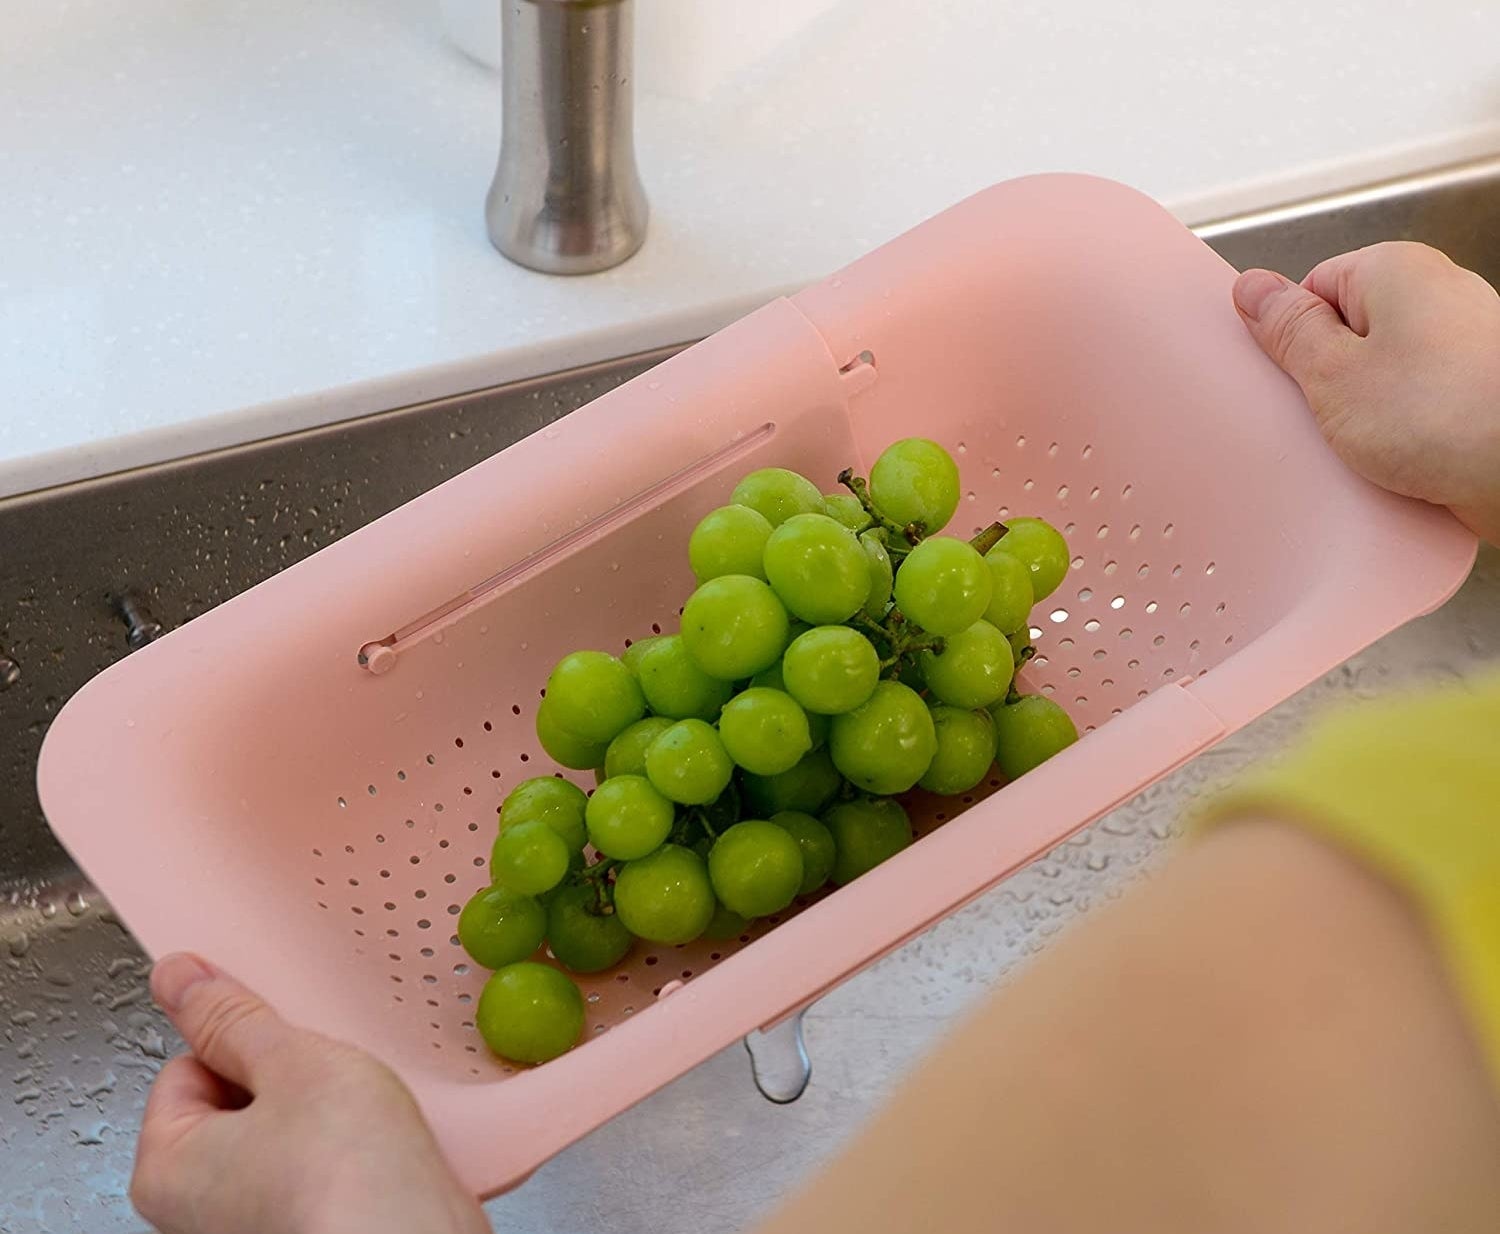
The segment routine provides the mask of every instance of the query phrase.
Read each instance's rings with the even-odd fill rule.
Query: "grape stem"
[[[998,544],[1001,538],[1007,533],[1008,529],[1004,523],[995,521],[971,538],[970,545],[979,553],[983,555]]]
[[[838,482],[849,489],[878,526],[910,547],[919,544],[926,534],[922,522],[913,522],[902,526],[886,516],[871,498],[867,480],[854,474],[852,468],[846,468],[837,476]],[[889,551],[899,553],[906,551],[900,544],[888,545]]]

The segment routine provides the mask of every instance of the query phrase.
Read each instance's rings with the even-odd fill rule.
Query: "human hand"
[[[1448,507],[1478,535],[1500,544],[1500,295],[1479,276],[1456,265],[1435,249],[1416,243],[1394,242],[1375,245],[1323,261],[1298,285],[1268,270],[1248,270],[1234,283],[1234,303],[1259,345],[1300,385],[1326,438],[1353,469],[1386,489]]]
[[[334,1231],[367,1234],[489,1234],[490,1225],[446,1165],[413,1097],[389,1069],[355,1048],[289,1025],[255,994],[193,955],[172,955],[157,963],[151,975],[152,993],[194,1052],[172,1060],[162,1069],[148,1098],[130,1193],[139,1212],[166,1234],[323,1234]]]

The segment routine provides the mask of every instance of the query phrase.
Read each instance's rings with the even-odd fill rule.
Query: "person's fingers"
[[[259,997],[200,958],[189,954],[175,954],[158,961],[151,974],[151,988],[154,996],[197,1057],[207,1068],[253,1094],[256,1088],[255,1079],[275,1050],[296,1033]]]
[[[1361,337],[1367,336],[1370,328],[1369,304],[1358,276],[1368,270],[1369,264],[1363,257],[1369,250],[1361,249],[1332,257],[1318,264],[1303,278],[1301,286],[1334,306],[1351,330]]]
[[[1297,381],[1315,409],[1329,395],[1353,357],[1358,340],[1328,300],[1274,272],[1254,268],[1239,276],[1233,287],[1234,304],[1259,346],[1285,371]]]

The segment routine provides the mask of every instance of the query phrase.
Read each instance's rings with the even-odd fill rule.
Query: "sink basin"
[[[7,659],[17,667],[0,698],[0,1072],[9,1081],[0,1097],[0,1231],[138,1231],[125,1194],[144,1095],[157,1068],[181,1044],[148,999],[144,956],[46,830],[31,786],[37,750],[49,719],[80,684],[160,627],[172,628],[661,361],[665,351],[387,412],[353,422],[0,502],[0,537],[9,567],[0,582],[0,683]],[[1466,586],[1445,609],[1405,627],[822,1000],[806,1018],[815,1079],[790,1110],[760,1100],[739,1051],[726,1051],[559,1156],[525,1186],[489,1205],[498,1227],[518,1231],[596,1228],[603,1219],[621,1233],[743,1227],[845,1136],[922,1049],[988,984],[1094,903],[1115,896],[1162,852],[1183,807],[1208,784],[1291,740],[1310,713],[1330,699],[1376,693],[1401,680],[1461,676],[1500,656],[1500,553],[1486,548]],[[1500,158],[1209,224],[1198,230],[1234,265],[1269,265],[1295,277],[1329,254],[1388,238],[1425,239],[1500,284]],[[678,1171],[691,1170],[698,1186],[663,1207],[660,1196]]]

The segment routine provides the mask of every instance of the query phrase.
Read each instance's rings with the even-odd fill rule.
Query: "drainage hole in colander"
[[[1164,527],[1162,533],[1164,538],[1171,538],[1175,532],[1175,525],[1169,521]]]
[[[1093,658],[1097,661],[1107,658],[1107,651],[1102,648],[1098,648],[1092,654]]]
[[[382,834],[376,834],[374,838],[377,843],[385,843],[385,836]]]
[[[409,830],[414,829],[415,825],[414,819],[410,818],[403,819],[405,827]]]
[[[525,752],[522,752],[519,757],[522,763],[529,762],[529,754]]]
[[[1081,569],[1084,564],[1084,559],[1081,555],[1073,557],[1070,564],[1072,569]],[[1002,514],[1002,520],[1005,515]]]
[[[587,996],[587,1002],[593,1004],[599,1002],[600,996],[597,992],[590,992]]]
[[[1059,642],[1059,647],[1063,649],[1071,648],[1075,645],[1074,640],[1070,637],[1064,637]]]
[[[1069,612],[1065,609],[1059,608],[1052,611],[1049,615],[1051,621],[1056,624],[1060,624],[1066,622],[1069,618]]]
[[[434,948],[429,947],[424,947],[420,949],[420,954],[425,958],[432,958],[435,954]]]
[[[338,796],[337,801],[338,806],[341,810],[347,808],[347,800],[342,796]]]
[[[1134,524],[1129,531],[1129,538],[1133,541],[1138,540],[1143,532],[1143,527],[1139,524]]]
[[[357,887],[360,885],[358,879],[351,877],[347,880],[349,885],[353,887]]]
[[[424,918],[418,920],[416,923],[419,929],[425,930],[431,928],[431,921]]]
[[[1166,640],[1164,635],[1159,634],[1153,638],[1152,643],[1153,647],[1159,647],[1163,646]]]
[[[471,786],[463,786],[462,793],[467,796],[473,796],[473,790]]]
[[[461,911],[461,906],[457,904],[449,904],[446,908],[446,912],[451,916],[458,916]]]
[[[428,893],[425,889],[416,889],[413,894],[415,899],[422,900],[426,898]]]
[[[435,765],[436,761],[435,755],[429,752],[424,758],[428,765]]]
[[[455,737],[454,742],[456,748],[461,749],[465,746],[462,737]]]
[[[1024,448],[1027,440],[1025,436],[1023,435],[1017,437],[1016,444],[1018,448]]]
[[[1068,522],[1065,526],[1064,530],[1066,536],[1071,537],[1076,532],[1077,524],[1073,522]]]
[[[1035,486],[1034,480],[1028,478],[1023,483],[1023,489],[1028,492],[1033,490]]]
[[[365,910],[359,906],[351,906],[351,912],[356,915],[364,915]]]
[[[1050,456],[1055,457],[1059,451],[1059,443],[1053,441],[1049,446],[1047,451]]]
[[[415,865],[420,864],[421,856],[413,854],[409,859],[410,864]]]
[[[1191,613],[1191,603],[1185,602],[1180,606],[1178,611],[1180,616],[1185,617],[1189,616]]]
[[[1098,486],[1091,488],[1089,495],[1089,500],[1094,501],[1098,500],[1102,494],[1102,490]]]
[[[1065,501],[1069,494],[1069,486],[1065,484],[1060,486],[1057,491],[1057,498],[1061,501]]]
[[[1118,570],[1118,563],[1113,560],[1107,560],[1104,566],[1103,570],[1106,576],[1111,576]]]
[[[492,769],[491,774],[493,779],[499,779],[503,776],[499,769]]]
[[[1171,571],[1172,578],[1180,578],[1183,573],[1183,567],[1179,564],[1175,564]]]
[[[1041,628],[1035,626],[1029,627],[1029,634],[1032,641],[1035,641],[1039,639],[1043,636],[1044,632]]]
[[[317,906],[322,909],[328,909],[328,904],[322,901],[318,901]]]
[[[1096,619],[1091,618],[1084,623],[1084,628],[1087,633],[1096,633],[1101,627],[1101,623]]]
[[[1083,602],[1087,602],[1092,599],[1093,593],[1091,588],[1085,587],[1078,591],[1078,599]]]
[[[445,809],[443,803],[439,802],[434,804],[434,813],[442,813]]]
[[[1075,666],[1067,670],[1067,676],[1071,679],[1075,679],[1081,676],[1081,670]]]
[[[396,905],[394,902],[388,901],[382,906],[388,911],[395,911]]]
[[[326,886],[326,882],[323,878],[315,876],[314,880],[316,885],[322,886]]]
[[[1107,678],[1101,679],[1101,687],[1106,688],[1111,687],[1115,684],[1113,679]]]
[[[407,778],[406,771],[397,769],[396,777],[398,780],[404,782]]]
[[[1157,602],[1153,600],[1148,602],[1145,606],[1146,613],[1153,614],[1157,611],[1158,607]]]
[[[1045,695],[1050,696],[1055,693],[1055,688],[1051,683],[1042,685],[1042,693]]]
[[[472,859],[472,863],[476,868],[485,866],[485,858],[481,856],[477,856]]]
[[[378,791],[374,784],[367,785],[367,793],[372,797],[377,795]]]
[[[479,823],[471,821],[467,826],[468,830],[471,832],[477,832],[479,828]]]
[[[645,964],[648,966],[655,966],[658,962],[658,957],[654,955],[648,955],[645,959]]]
[[[1200,640],[1195,639],[1190,642],[1189,647],[1190,651],[1197,652],[1201,646]]]
[[[1128,661],[1127,667],[1133,670],[1140,668],[1140,661],[1137,659],[1132,659]]]
[[[324,855],[321,850],[317,848],[313,848],[311,851],[314,856],[320,858]]]
[[[1096,538],[1100,540],[1106,539],[1110,532],[1109,525],[1105,524],[1099,527],[1096,533]]]
[[[444,882],[450,884],[456,882],[456,875],[449,873],[444,876]]]
[[[1126,601],[1124,595],[1117,595],[1111,599],[1110,606],[1113,610],[1121,610],[1125,605]]]
[[[1129,641],[1133,636],[1133,629],[1127,627],[1120,629],[1119,636],[1121,641]]]

